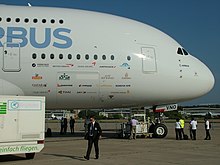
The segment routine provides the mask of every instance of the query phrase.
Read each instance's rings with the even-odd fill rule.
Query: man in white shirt
[[[136,139],[136,126],[138,123],[138,122],[133,116],[131,122],[130,120],[131,130],[130,139],[133,139],[131,138]]]
[[[210,123],[208,119],[209,118],[206,118],[204,119],[205,123],[206,136],[204,140],[211,140],[210,131],[209,133],[210,127]]]
[[[190,124],[192,132],[193,137],[192,140],[196,140],[196,132],[197,126],[197,122],[193,117],[192,120],[191,119]]]
[[[175,126],[176,140],[182,140],[182,136],[181,127],[180,119],[178,117],[176,120]]]

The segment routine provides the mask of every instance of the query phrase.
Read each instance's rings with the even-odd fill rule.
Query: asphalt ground
[[[52,165],[69,164],[82,165],[84,164],[89,165],[93,164],[102,165],[134,165],[138,164],[161,165],[212,165],[220,165],[220,123],[213,123],[211,131],[212,140],[204,140],[205,132],[203,123],[199,123],[197,133],[197,141],[189,140],[175,140],[174,123],[166,123],[169,130],[167,137],[163,139],[137,138],[136,140],[121,139],[117,138],[117,135],[115,131],[104,131],[103,136],[99,143],[100,149],[100,157],[98,160],[94,159],[94,149],[93,147],[90,160],[86,160],[82,157],[85,155],[87,146],[87,141],[83,139],[83,131],[81,131],[82,125],[76,126],[78,128],[75,134],[60,135],[58,131],[54,128],[53,136],[46,138],[45,147],[42,152],[36,154],[34,160],[26,160],[24,155],[6,155],[0,156],[0,161],[1,165]],[[115,129],[116,125],[109,124],[112,129]],[[102,124],[100,125],[107,128],[108,123]],[[184,132],[188,133],[188,129],[186,127]]]

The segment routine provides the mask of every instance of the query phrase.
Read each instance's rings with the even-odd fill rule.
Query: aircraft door
[[[157,72],[156,56],[155,49],[152,47],[142,47],[141,50],[142,56],[143,54],[142,63],[142,71],[145,72]]]
[[[3,68],[2,66],[3,71],[8,72],[19,72],[21,70],[20,63],[20,44],[18,43],[13,43],[13,47],[8,47],[6,46],[10,43],[4,43],[3,52]],[[12,44],[11,42],[10,44]]]

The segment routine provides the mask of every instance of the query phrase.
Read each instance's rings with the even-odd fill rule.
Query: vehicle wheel
[[[153,137],[159,138],[163,138],[166,137],[166,136],[168,132],[168,131],[167,127],[163,124],[156,124],[154,128]]]
[[[25,153],[26,159],[33,159],[35,155],[35,153]]]

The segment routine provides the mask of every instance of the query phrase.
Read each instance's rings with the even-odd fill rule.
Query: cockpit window
[[[184,54],[184,55],[188,55],[188,52],[184,49],[182,49]]]
[[[178,48],[177,53],[178,54],[183,55],[182,49],[180,48]]]

